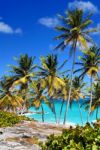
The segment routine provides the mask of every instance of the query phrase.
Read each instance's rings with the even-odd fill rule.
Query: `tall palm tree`
[[[46,57],[41,57],[41,59],[42,67],[39,67],[40,71],[38,73],[39,78],[40,76],[39,80],[41,84],[41,87],[47,89],[48,93],[48,96],[52,99],[54,99],[53,98],[55,94],[55,90],[59,90],[60,89],[64,86],[65,86],[65,84],[63,80],[59,75],[58,71],[61,70],[61,69],[64,65],[66,62],[65,60],[64,63],[60,66],[58,66],[58,61],[57,56],[52,54],[53,55],[49,55]],[[53,103],[54,108],[54,112],[56,121],[57,123],[57,119],[55,109],[54,100],[52,100]]]
[[[91,88],[90,92],[91,90],[90,95],[90,106],[89,108],[88,119],[91,112],[92,99],[93,95],[93,78],[97,77],[98,73],[100,69],[100,49],[94,46],[90,48],[87,55],[85,52],[81,58],[80,57],[81,61],[82,62],[79,62],[75,63],[81,67],[74,72],[81,72],[80,78],[81,77],[83,78],[87,73],[90,77],[90,88]]]
[[[60,16],[61,22],[62,20],[62,24],[61,26],[57,26],[56,29],[58,31],[62,32],[62,34],[58,36],[54,39],[59,40],[62,42],[55,48],[58,49],[64,50],[69,44],[71,48],[70,53],[71,54],[73,54],[73,60],[71,72],[70,87],[69,91],[68,102],[66,106],[65,116],[64,119],[64,124],[66,121],[66,116],[68,111],[70,99],[72,88],[72,84],[74,68],[76,53],[76,48],[79,43],[81,46],[86,48],[87,47],[87,43],[89,42],[93,42],[89,35],[92,32],[98,31],[95,29],[88,29],[89,26],[92,22],[91,18],[91,14],[88,14],[85,18],[84,16],[84,12],[81,10],[77,9],[75,10],[67,11],[65,18],[64,16]]]
[[[8,111],[14,111],[16,114],[17,108],[22,108],[22,104],[23,100],[21,96],[20,94],[19,96],[19,94],[15,92],[11,92],[10,89],[12,85],[13,79],[14,78],[10,77],[4,76],[0,82],[0,109]]]

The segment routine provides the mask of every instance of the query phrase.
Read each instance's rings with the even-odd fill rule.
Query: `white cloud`
[[[18,34],[22,33],[22,30],[19,28],[15,29],[15,30],[9,25],[2,21],[0,21],[0,33],[11,34],[15,34],[13,33]]]
[[[98,22],[97,27],[100,31],[100,23],[99,24]]]
[[[51,18],[52,17],[42,17],[44,18],[40,18],[38,21],[39,23],[47,27],[52,28],[58,25],[59,24],[59,20],[55,17]]]
[[[86,1],[82,2],[84,1],[73,1],[75,2],[71,2],[68,4],[68,8],[71,9],[77,8],[82,9],[85,11],[92,11],[94,13],[98,13],[99,11],[98,7],[93,4],[93,3],[89,1],[85,2]]]
[[[15,31],[15,33],[20,34],[22,34],[22,29],[21,28],[17,28]]]
[[[93,35],[100,35],[100,23],[98,23],[96,27],[98,31],[93,33]]]
[[[3,22],[0,22],[0,32],[10,34],[8,33],[12,34],[13,33],[13,29],[7,24]]]

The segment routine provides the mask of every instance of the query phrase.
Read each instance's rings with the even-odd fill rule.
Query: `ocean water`
[[[82,125],[81,118],[80,119],[80,114],[79,110],[78,103],[74,101],[71,108],[69,108],[68,113],[66,118],[66,122],[74,125],[79,124],[77,125]],[[44,121],[48,123],[55,123],[55,117],[50,108],[44,103],[42,104],[43,106],[45,115],[44,113]],[[37,109],[35,107],[31,107],[29,110],[34,113],[32,114],[28,114],[27,116],[31,118],[33,118],[38,121],[41,122],[42,122],[42,117],[41,112],[42,112],[41,108]],[[59,119],[60,111],[61,106],[62,102],[61,100],[57,101],[59,100],[55,100],[55,104],[57,119]],[[82,109],[81,110],[83,122],[84,124],[88,121],[87,120],[88,111],[85,110],[85,106],[80,108]],[[62,124],[64,119],[64,115],[66,107],[66,103],[65,101],[63,108],[62,114],[61,116],[60,123]],[[92,115],[89,118],[89,122],[95,121],[96,119],[96,111],[94,111]],[[98,118],[100,118],[100,110],[99,108],[98,114]],[[78,101],[80,102],[80,106],[81,105],[83,101],[82,100]]]

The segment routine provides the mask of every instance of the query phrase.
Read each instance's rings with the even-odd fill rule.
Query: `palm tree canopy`
[[[96,82],[98,83],[94,83],[93,86],[93,95],[91,109],[91,115],[94,111],[94,110],[100,107],[100,82]],[[84,106],[85,104],[85,107],[86,111],[89,107],[90,100],[86,101],[81,105]],[[90,94],[90,89],[88,91]],[[89,93],[88,96],[90,95]]]
[[[84,77],[84,75],[88,74],[89,76],[93,75],[94,76],[98,75],[98,73],[100,70],[100,48],[98,48],[94,46],[90,48],[88,52],[89,53],[84,53],[82,57],[80,59],[81,61],[80,62],[76,62],[76,65],[78,65],[81,67],[74,72],[76,73],[77,72],[81,72],[81,73],[80,77]]]
[[[75,78],[74,76],[72,87],[72,92],[70,100],[70,104],[74,99],[79,100],[79,98],[84,98],[84,96],[82,92],[82,90],[85,85],[85,84],[80,78],[76,76]],[[59,93],[57,93],[59,98],[61,98],[65,100],[67,100],[70,86],[69,85],[70,81],[69,83],[69,78],[68,77],[64,77],[64,81],[66,85],[66,86],[61,89],[62,90],[57,92]],[[55,93],[56,95],[56,92]]]
[[[33,99],[31,105],[33,105],[37,108],[39,108],[43,100],[46,100],[46,98],[43,94],[43,90],[40,86],[40,84],[36,81],[34,82],[32,82],[30,86],[31,88],[31,93],[30,91],[31,99]]]
[[[75,76],[73,80],[73,87],[76,89],[80,88],[81,89],[85,86],[85,82],[84,84],[83,79],[82,81],[79,77]]]
[[[4,75],[1,79],[0,84],[0,93],[3,93],[4,91],[5,94],[10,93],[10,89],[13,83],[13,77],[5,76]]]
[[[94,84],[93,96],[93,100],[92,104],[91,111],[94,111],[96,108],[100,107],[100,82],[98,82]]]
[[[52,111],[52,107],[53,107],[51,102],[49,100],[48,96],[46,96],[46,95],[43,88],[41,88],[40,83],[37,81],[35,81],[31,83],[29,89],[30,87],[29,97],[28,98],[30,102],[30,106],[35,106],[37,109],[41,107],[39,106],[41,106],[43,101],[46,103],[44,104],[47,104],[50,108]]]
[[[16,66],[10,65],[11,69],[10,73],[11,71],[13,73],[13,77],[14,81],[13,85],[25,84],[32,78],[30,77],[34,77],[34,72],[32,71],[36,68],[36,64],[35,66],[34,63],[35,57],[29,57],[26,53],[25,55],[21,55],[19,56],[21,57],[17,58],[16,59],[18,66]]]
[[[3,110],[5,109],[9,111],[10,110],[16,110],[17,107],[20,107],[20,109],[22,105],[21,105],[23,101],[22,96],[21,98],[21,94],[20,96],[19,94],[14,92],[13,94],[10,90],[10,87],[11,89],[13,79],[10,77],[5,76],[5,78],[4,76],[0,82],[0,109],[4,109]]]
[[[11,66],[13,70],[12,71],[16,74],[22,77],[28,74],[29,73],[31,73],[36,66],[37,65],[33,65],[33,63],[35,59],[35,57],[30,57],[26,54],[24,55],[20,55],[20,57],[18,58],[16,58],[16,60],[18,64],[17,68],[16,66]]]
[[[91,42],[93,43],[92,39],[90,38],[89,34],[93,32],[97,32],[97,29],[96,28],[86,29],[92,24],[91,15],[92,14],[87,14],[86,18],[85,15],[83,11],[84,10],[74,9],[76,10],[67,11],[66,15],[65,17],[60,15],[60,17],[59,15],[61,22],[62,20],[62,24],[61,26],[57,26],[56,29],[56,30],[61,32],[63,33],[58,36],[54,38],[57,40],[59,40],[62,42],[55,48],[58,49],[64,50],[66,46],[70,43],[71,43],[71,55],[74,49],[75,51],[75,48],[77,44],[77,41],[82,46],[86,48],[87,46],[87,42]]]
[[[40,77],[41,86],[44,88],[47,88],[48,90],[49,97],[50,95],[51,97],[54,93],[55,88],[57,90],[61,88],[63,86],[65,86],[65,84],[62,78],[60,76],[59,78],[58,71],[60,67],[61,69],[62,64],[59,68],[58,66],[57,56],[55,55],[48,55],[47,57],[43,57],[41,58],[42,66],[43,67],[39,67],[40,71],[39,70],[38,74]]]
[[[68,76],[64,76],[63,78],[65,85],[66,86],[64,86],[59,90],[55,91],[55,95],[54,93],[55,98],[59,98],[62,99],[67,100],[68,96],[69,89],[69,85],[70,81],[69,83],[69,77]]]
[[[80,98],[84,98],[85,97],[82,91],[85,85],[86,84],[82,81],[84,80],[82,80],[78,77],[76,77],[78,76],[74,77],[73,81],[72,92],[72,96],[70,96],[74,99],[79,100]]]

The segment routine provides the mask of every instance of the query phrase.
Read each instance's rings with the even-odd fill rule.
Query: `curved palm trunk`
[[[93,91],[93,84],[92,86],[93,82],[93,76],[91,75],[90,82],[90,86],[91,90],[90,93],[90,100],[89,109],[87,121],[89,121],[89,117],[91,112],[92,101]]]
[[[64,103],[64,99],[63,99],[60,111],[60,117],[59,115],[58,125],[60,122],[61,116]]]
[[[41,103],[42,115],[42,122],[44,122],[44,109]]]
[[[70,100],[72,89],[73,76],[74,72],[75,60],[75,56],[76,52],[75,54],[76,45],[75,43],[74,53],[73,57],[73,61],[71,73],[71,78],[69,92],[68,97],[68,101],[66,101],[66,107],[64,119],[63,125],[64,124],[66,123],[67,115],[69,107]]]
[[[83,126],[83,121],[82,114],[79,101],[78,99],[78,104],[80,116],[82,124]]]

